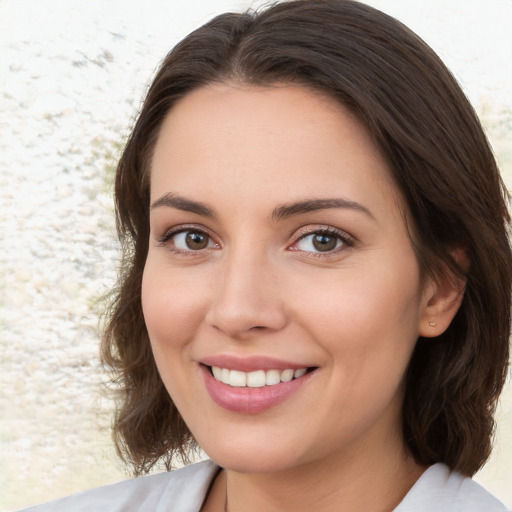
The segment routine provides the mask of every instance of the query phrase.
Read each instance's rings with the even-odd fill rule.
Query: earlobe
[[[437,337],[446,331],[460,307],[464,296],[466,282],[465,278],[459,275],[455,275],[453,271],[446,268],[446,271],[435,279],[430,279],[425,288],[424,304],[419,327],[419,335],[423,337]],[[469,260],[465,251],[461,249],[455,249],[451,254],[454,259],[463,272],[467,272],[469,268]]]

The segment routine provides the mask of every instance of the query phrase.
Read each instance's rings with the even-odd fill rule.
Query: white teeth
[[[260,370],[249,372],[245,372],[212,366],[212,372],[215,379],[231,386],[236,387],[249,387],[256,388],[266,386],[270,386],[278,384],[282,382],[288,382],[295,378],[299,378],[306,374],[307,369],[303,368],[295,370],[291,369],[279,370],[274,369],[265,371]]]
[[[266,376],[265,381],[266,379],[266,385],[272,385],[279,384],[280,382],[280,371],[278,370],[270,370],[266,372]]]
[[[247,386],[250,387],[261,387],[265,386],[266,380],[265,372],[262,370],[257,370],[259,371],[255,371],[247,373]]]
[[[294,375],[294,370],[292,369],[286,369],[281,372],[280,379],[283,382],[288,382],[292,380]]]
[[[231,370],[229,374],[229,385],[236,387],[245,387],[247,384],[247,373],[239,371],[233,370]]]

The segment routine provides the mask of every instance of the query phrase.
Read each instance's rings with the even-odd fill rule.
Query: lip
[[[200,368],[208,394],[216,404],[229,411],[246,414],[256,414],[261,413],[279,405],[302,388],[310,379],[315,372],[309,372],[299,378],[286,382],[282,382],[275,385],[256,388],[244,387],[233,387],[216,380],[211,373],[209,367],[201,363]],[[265,369],[261,365],[256,369]],[[279,369],[272,365],[271,369]],[[254,371],[252,370],[239,370],[242,371]],[[302,368],[304,367],[297,366],[295,368]],[[289,366],[282,369],[291,368]]]
[[[246,372],[261,370],[269,370],[274,369],[279,370],[309,368],[315,365],[303,364],[274,358],[266,356],[259,356],[243,357],[227,354],[202,358],[198,362],[207,366],[213,366]]]

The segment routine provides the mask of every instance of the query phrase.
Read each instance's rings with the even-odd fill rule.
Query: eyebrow
[[[172,193],[168,193],[151,203],[150,208],[152,210],[161,207],[171,207],[180,210],[195,213],[202,216],[213,217],[215,216],[214,211],[203,203],[191,200]]]
[[[342,198],[328,198],[326,199],[312,199],[280,205],[273,210],[271,217],[273,221],[277,221],[285,219],[292,216],[320,210],[340,208],[356,210],[362,212],[375,221],[375,218],[369,209],[359,203]],[[207,217],[215,217],[215,211],[206,205],[206,204],[188,199],[173,193],[168,193],[151,203],[150,208],[151,210],[162,207],[169,207],[184,211],[190,212]]]
[[[281,220],[293,216],[319,210],[339,208],[350,209],[362,212],[375,221],[375,218],[369,209],[359,203],[342,198],[328,198],[326,199],[316,199],[308,200],[287,204],[281,205],[275,208],[272,214],[272,219],[275,221]]]

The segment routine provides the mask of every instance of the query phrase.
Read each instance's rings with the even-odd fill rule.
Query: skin
[[[143,279],[142,298],[144,314],[156,362],[167,389],[202,449],[224,469],[216,481],[203,510],[257,511],[310,510],[381,511],[394,509],[422,472],[404,447],[400,429],[404,374],[418,336],[437,336],[448,326],[460,303],[460,294],[447,283],[423,282],[404,222],[400,196],[386,163],[362,124],[342,106],[319,94],[297,86],[252,87],[229,84],[216,84],[193,91],[176,105],[165,120],[156,144],[151,172],[151,238]],[[267,356],[315,368],[301,388],[277,406],[256,414],[229,411],[215,403],[207,393],[200,363],[205,357],[224,355]],[[346,205],[276,215],[281,206],[303,201],[342,198]],[[329,228],[336,248],[321,253],[312,243],[312,234]],[[189,247],[184,235],[169,235],[172,229],[207,234],[205,248]],[[203,204],[208,209],[184,212],[184,204],[162,200],[170,195]]]

